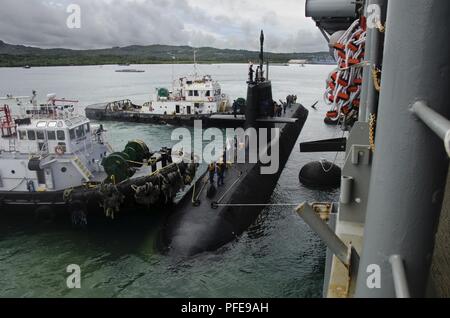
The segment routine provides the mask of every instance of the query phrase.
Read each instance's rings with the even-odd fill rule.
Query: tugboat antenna
[[[195,48],[194,50],[194,73],[195,71],[194,75],[197,80],[198,73],[197,75],[197,67],[196,54],[197,52]]]

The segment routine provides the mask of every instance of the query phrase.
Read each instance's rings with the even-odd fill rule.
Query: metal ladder
[[[15,152],[16,150],[16,144],[15,139],[9,139],[9,151],[11,152]]]
[[[79,171],[88,182],[93,176],[91,172],[83,163],[78,156],[73,159],[73,161],[75,164],[75,165]]]

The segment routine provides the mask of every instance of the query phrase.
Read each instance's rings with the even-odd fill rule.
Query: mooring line
[[[217,203],[216,206],[218,207],[222,206],[223,207],[229,206],[227,207],[267,207],[272,206],[291,207],[297,207],[303,203],[299,203],[293,204],[295,203],[290,203],[282,204],[284,203],[278,204],[223,204]]]

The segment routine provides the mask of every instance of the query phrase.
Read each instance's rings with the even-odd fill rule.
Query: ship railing
[[[47,142],[46,142],[37,150],[39,151],[35,154],[40,158],[44,158],[48,156],[49,154],[49,147]]]
[[[392,255],[389,259],[392,269],[392,273],[394,284],[395,293],[397,298],[410,298],[410,294],[408,284],[406,277],[405,269],[403,260],[400,255]]]
[[[423,101],[418,101],[413,104],[412,109],[415,115],[428,127],[444,142],[444,146],[447,153],[450,158],[450,121],[432,109]]]
[[[56,119],[54,120],[60,119],[62,120],[71,118],[75,116],[73,107],[67,107],[59,105],[44,105],[46,104],[38,106],[33,106],[24,108],[25,114],[33,119]],[[63,107],[63,109],[59,108]]]
[[[103,134],[104,131],[100,130],[99,131],[100,127],[99,129],[93,131],[93,133],[91,135],[91,142],[94,144],[105,144],[105,142]]]

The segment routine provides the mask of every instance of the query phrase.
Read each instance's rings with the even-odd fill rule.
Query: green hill
[[[127,63],[134,64],[172,63],[172,56],[175,56],[178,63],[191,63],[193,59],[193,52],[194,48],[189,46],[179,46],[159,45],[116,47],[106,49],[84,50],[58,49],[45,49],[20,45],[14,45],[8,44],[0,40],[0,67],[21,67],[25,65],[36,66],[90,65],[117,64]],[[243,50],[221,49],[209,47],[197,48],[197,59],[199,63],[246,63],[249,61],[257,61],[259,52]],[[292,59],[305,59],[313,63],[330,62],[329,52],[304,53],[266,53],[266,54],[266,59],[273,63],[285,63]]]

